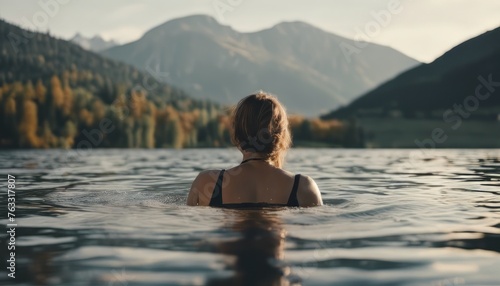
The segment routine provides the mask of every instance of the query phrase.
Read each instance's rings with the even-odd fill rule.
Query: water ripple
[[[108,149],[76,154],[62,150],[42,150],[0,151],[0,173],[16,175],[17,273],[25,273],[15,281],[24,285],[237,285],[238,277],[253,277],[255,285],[287,280],[291,283],[307,285],[497,285],[500,264],[500,150],[427,150],[422,158],[411,158],[411,150],[380,150],[294,149],[289,152],[286,169],[316,178],[326,206],[316,208],[251,211],[224,210],[205,207],[194,208],[185,206],[187,192],[193,179],[200,170],[232,167],[239,162],[240,156],[236,150],[120,150]],[[8,283],[5,270],[0,270],[0,284]],[[0,205],[7,206],[7,196],[0,196]],[[7,236],[3,232],[0,238],[4,243]],[[253,273],[255,266],[261,274]]]

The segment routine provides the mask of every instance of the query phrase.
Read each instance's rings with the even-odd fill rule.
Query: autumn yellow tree
[[[63,115],[67,117],[68,116],[71,114],[72,114],[74,99],[73,92],[70,86],[68,85],[67,84],[64,88],[63,93],[63,100],[62,107]]]
[[[7,96],[5,100],[1,116],[3,116],[2,121],[3,121],[3,125],[0,130],[1,134],[2,133],[0,137],[4,139],[6,145],[12,145],[16,144],[18,135],[17,105],[16,101],[13,96]]]
[[[24,94],[23,94],[25,99],[30,100],[36,99],[35,98],[35,89],[31,81],[28,81],[25,86],[24,89]]]
[[[54,75],[51,79],[51,89],[52,103],[54,107],[58,108],[62,107],[62,106],[64,102],[64,93],[62,88],[61,83],[58,77]]]
[[[37,148],[41,145],[39,139],[37,135],[38,124],[37,105],[31,100],[24,100],[21,120],[18,127],[19,133],[19,139],[20,147],[31,148]]]
[[[184,133],[179,114],[171,105],[167,105],[167,106],[157,112],[156,121],[157,128],[156,129],[156,141],[158,147],[167,147],[182,148],[184,144]]]
[[[130,97],[129,106],[131,111],[131,115],[135,118],[140,118],[144,112],[146,108],[146,100],[145,95],[142,91],[138,90],[132,90],[131,93]]]
[[[92,113],[88,110],[84,108],[80,110],[78,116],[79,122],[81,122],[82,123],[84,127],[90,127],[93,125],[94,121],[94,117]]]
[[[70,148],[75,144],[74,140],[77,133],[77,130],[75,125],[71,120],[67,120],[64,126],[62,141],[63,145],[62,147],[66,148]]]

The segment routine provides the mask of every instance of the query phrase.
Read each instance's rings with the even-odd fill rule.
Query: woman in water
[[[320,192],[314,180],[307,176],[299,174],[295,175],[282,169],[285,155],[291,144],[291,138],[287,116],[284,108],[276,98],[264,92],[260,92],[246,97],[239,102],[232,113],[232,131],[231,138],[234,145],[241,151],[243,158],[239,165],[227,170],[209,170],[201,172],[193,182],[187,201],[188,205],[223,207],[299,206],[306,207],[323,205]]]

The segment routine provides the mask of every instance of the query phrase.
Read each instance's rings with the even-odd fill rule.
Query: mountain
[[[107,41],[105,40],[101,37],[97,35],[91,38],[86,37],[82,35],[80,33],[76,33],[74,37],[69,40],[87,50],[97,52],[113,47],[118,45],[118,43],[113,40]]]
[[[98,54],[88,51],[73,43],[53,37],[48,34],[25,30],[0,19],[0,68],[0,148],[66,148],[91,149],[97,147],[133,147],[148,148],[168,146],[173,147],[196,146],[219,146],[228,142],[220,117],[226,113],[219,105],[206,101],[192,99],[182,91],[167,84],[159,82],[154,75],[120,62],[105,58]]]
[[[184,92],[169,85],[158,81],[153,75],[125,63],[105,58],[98,54],[88,51],[73,43],[53,37],[47,34],[25,30],[17,26],[8,23],[0,19],[0,37],[6,41],[0,41],[0,84],[41,80],[46,83],[55,75],[59,76],[72,71],[79,73],[88,73],[88,82],[98,82],[108,86],[120,85],[128,89],[140,87],[148,90],[148,96],[160,102],[169,102],[188,98]],[[114,98],[102,100],[109,101]]]
[[[458,105],[468,106],[475,111],[470,116],[477,118],[496,120],[500,111],[500,27],[469,40],[453,48],[431,63],[421,65],[405,72],[362,96],[348,105],[323,116],[324,119],[331,118],[370,117],[386,118],[394,116],[408,118],[437,118],[441,120],[446,117],[445,110],[453,109],[453,114],[448,112],[448,116],[458,115],[453,106]],[[491,91],[491,96],[483,100],[476,93],[476,88],[481,93],[485,94]],[[479,105],[473,108],[476,100]]]
[[[353,48],[360,43],[324,31],[302,22],[289,22],[279,24],[269,29],[250,33],[240,33],[208,16],[196,15],[169,21],[148,31],[137,41],[108,49],[101,53],[105,56],[131,64],[139,68],[159,73],[165,75],[166,81],[182,88],[197,98],[207,98],[223,103],[234,103],[244,96],[261,89],[276,94],[284,103],[289,111],[309,115],[315,115],[337,106],[346,104],[359,95],[413,66],[420,63],[391,48],[369,43],[347,56],[346,46]]]
[[[154,72],[142,71],[129,65],[105,58],[68,41],[55,38],[48,34],[25,30],[0,19],[0,75],[0,148],[73,148],[77,151],[66,153],[82,155],[81,150],[104,147],[122,148],[199,147],[230,146],[230,121],[227,108],[206,100],[196,100],[186,95],[183,91],[158,81],[162,75]],[[362,146],[362,139],[357,134],[357,126],[335,120],[325,121],[294,116],[290,118],[295,145],[314,146]],[[61,158],[66,162],[74,158]]]

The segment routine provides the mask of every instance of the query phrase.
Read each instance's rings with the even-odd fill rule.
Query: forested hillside
[[[158,81],[155,75],[140,71],[131,66],[107,59],[69,42],[55,38],[47,34],[30,32],[0,20],[0,112],[0,146],[5,147],[45,148],[56,147],[74,147],[79,141],[88,140],[84,134],[91,134],[92,129],[101,130],[99,124],[110,121],[114,128],[112,132],[101,132],[104,138],[93,147],[179,147],[205,145],[216,146],[225,144],[228,135],[224,133],[223,109],[216,104],[206,101],[191,99],[181,91]]]
[[[404,73],[362,96],[343,108],[338,109],[324,116],[323,118],[335,118],[366,117],[389,118],[393,117],[439,119],[443,119],[443,112],[457,104],[465,105],[464,101],[470,96],[475,96],[478,91],[478,86],[485,86],[479,90],[484,93],[483,89],[492,94],[479,103],[479,110],[474,110],[473,117],[484,120],[497,120],[500,109],[500,97],[497,96],[499,91],[497,87],[500,77],[500,27],[459,44],[431,63],[421,65]]]
[[[230,145],[228,108],[206,100],[194,100],[179,90],[158,80],[162,73],[141,71],[131,66],[108,59],[84,49],[70,42],[55,38],[47,34],[27,31],[0,20],[0,116],[0,148],[78,148],[113,147],[144,148],[167,147],[206,147]],[[360,144],[356,125],[333,120],[325,121],[316,119],[310,120],[296,115],[292,121],[296,142],[313,142],[329,146],[356,146]]]

